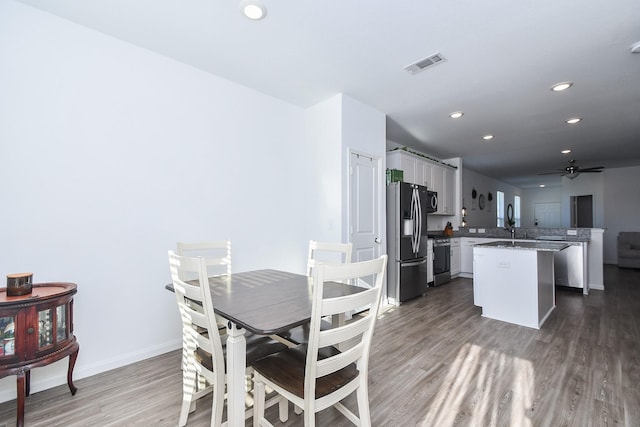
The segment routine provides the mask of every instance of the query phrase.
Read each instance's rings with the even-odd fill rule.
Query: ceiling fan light
[[[565,173],[567,174],[563,175],[569,179],[573,179],[572,180],[579,176],[580,173],[578,172],[571,172],[569,173]]]

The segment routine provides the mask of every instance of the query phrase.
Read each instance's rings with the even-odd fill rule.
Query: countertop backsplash
[[[515,227],[515,239],[548,240],[555,240],[583,242],[591,240],[591,229],[587,228],[550,228],[528,227]],[[511,239],[511,234],[510,230],[500,227],[487,228],[465,227],[461,227],[457,230],[455,230],[452,237],[465,237],[488,238]],[[429,223],[429,234],[435,234],[442,233],[443,230],[433,229]]]

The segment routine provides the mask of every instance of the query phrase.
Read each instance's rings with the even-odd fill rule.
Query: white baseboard
[[[124,366],[181,348],[182,344],[182,340],[177,340],[126,354],[120,355],[118,357],[87,365],[76,364],[73,376],[74,381]],[[65,374],[53,377],[48,376],[39,380],[37,374],[31,374],[31,394],[51,388],[66,384],[66,366],[68,366],[68,357],[54,363],[62,363],[65,367]],[[0,384],[0,403],[16,399],[16,376],[9,376],[4,378]],[[34,372],[37,372],[38,368],[34,368]]]

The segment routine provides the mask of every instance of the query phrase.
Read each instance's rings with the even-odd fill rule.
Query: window
[[[521,227],[520,203],[520,196],[516,195],[515,197],[514,195],[514,214],[515,226],[517,227]]]
[[[497,219],[497,227],[504,227],[505,225],[505,217],[504,210],[505,212],[504,201],[504,193],[500,191],[497,191],[496,211]]]

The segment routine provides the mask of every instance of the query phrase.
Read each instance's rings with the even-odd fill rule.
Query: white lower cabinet
[[[460,248],[460,276],[471,278],[473,275],[473,245],[478,243],[477,239],[471,238],[464,237],[460,238],[461,243]]]
[[[460,237],[460,271],[459,276],[469,278],[473,278],[473,246],[477,244],[488,243],[498,240],[504,240],[506,239],[486,238],[480,238]]]
[[[461,272],[461,261],[460,244],[461,246],[460,238],[450,238],[450,273],[452,277],[457,277]]]

